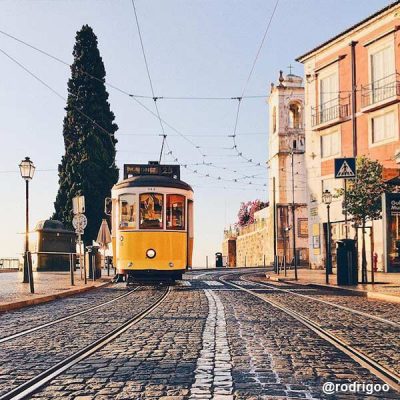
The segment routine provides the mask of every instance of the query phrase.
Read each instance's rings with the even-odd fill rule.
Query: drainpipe
[[[353,156],[356,157],[357,155],[357,134],[356,111],[357,113],[356,106],[357,106],[356,99],[356,65],[355,48],[358,42],[356,41],[350,41],[351,51],[351,64],[352,80],[351,84],[352,84],[352,121],[352,126],[353,148]]]

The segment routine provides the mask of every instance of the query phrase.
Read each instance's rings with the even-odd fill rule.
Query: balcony
[[[350,96],[343,98],[334,99],[328,102],[324,103],[317,107],[312,107],[312,124],[313,130],[319,130],[324,129],[330,126],[340,123],[349,118],[350,114]]]
[[[395,73],[372,83],[361,87],[361,110],[364,112],[368,112],[373,111],[385,106],[398,102],[400,99],[400,74]]]

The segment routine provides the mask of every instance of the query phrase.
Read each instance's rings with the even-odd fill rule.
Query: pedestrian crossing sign
[[[355,158],[335,158],[335,178],[346,179],[351,179],[356,177],[356,162]]]

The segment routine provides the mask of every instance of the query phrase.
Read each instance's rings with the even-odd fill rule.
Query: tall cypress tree
[[[104,213],[104,198],[110,195],[111,188],[118,181],[118,169],[115,164],[116,151],[115,146],[117,141],[114,135],[118,128],[114,122],[115,116],[111,110],[105,85],[105,68],[99,52],[97,38],[90,26],[84,25],[76,35],[76,41],[73,52],[74,61],[71,67],[71,77],[68,83],[68,96],[66,109],[66,115],[63,122],[63,130],[65,153],[58,168],[59,174],[59,188],[55,203],[55,211],[53,218],[63,222],[71,228],[73,215],[72,208],[72,198],[77,195],[84,195],[86,204],[86,214],[88,222],[83,239],[86,244],[90,244],[92,240],[96,238]]]

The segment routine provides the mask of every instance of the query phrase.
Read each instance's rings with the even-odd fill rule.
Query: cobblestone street
[[[53,399],[170,399],[296,399],[355,398],[384,399],[399,398],[399,387],[395,380],[399,375],[399,322],[395,303],[373,300],[329,290],[282,283],[266,283],[260,270],[190,272],[166,292],[167,286],[142,286],[129,289],[122,283],[96,289],[89,292],[22,309],[1,314],[0,365],[0,399],[14,398],[21,385],[37,387],[18,398]],[[322,386],[328,382],[338,384],[365,383],[380,390],[325,393]],[[338,338],[339,344],[307,325],[301,317],[318,325],[326,333]],[[101,342],[110,332],[117,332],[108,342]],[[96,341],[100,344],[88,353],[83,353]],[[393,374],[390,379],[381,380],[388,370]],[[349,345],[348,349],[341,348],[340,341]],[[378,365],[367,364],[370,358]],[[391,384],[380,389],[385,382]]]

